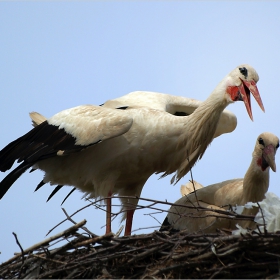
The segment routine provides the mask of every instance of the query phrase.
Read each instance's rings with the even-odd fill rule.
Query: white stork
[[[135,196],[130,199],[121,198],[123,208],[126,212],[126,220],[125,235],[131,235],[133,215],[144,184],[153,173],[163,173],[163,176],[177,172],[173,177],[172,182],[180,180],[203,155],[207,147],[213,139],[221,114],[228,104],[239,100],[243,100],[251,120],[252,114],[250,99],[250,91],[263,111],[264,109],[256,84],[259,78],[257,73],[250,65],[241,65],[235,69],[221,81],[209,97],[189,116],[173,116],[169,111],[180,112],[170,99],[168,103],[163,102],[158,106],[163,109],[145,107],[141,107],[141,102],[136,106],[121,107],[116,109],[91,105],[80,106],[63,111],[55,115],[34,128],[26,134],[9,144],[0,151],[0,170],[4,172],[10,169],[16,160],[22,163],[6,176],[0,184],[0,200],[14,182],[29,168],[40,169],[45,172],[43,182],[61,185],[71,185],[88,194],[92,197],[106,197],[116,193],[122,196]],[[107,205],[107,223],[106,232],[111,231],[110,224],[111,207]]]
[[[221,210],[229,209],[229,206],[244,205],[248,202],[258,202],[264,199],[269,186],[269,169],[271,168],[276,173],[275,155],[279,145],[279,141],[278,137],[271,133],[265,132],[258,136],[252,156],[252,160],[244,178],[228,180],[202,188],[183,197],[176,201],[174,206],[171,207],[167,216],[162,226],[161,230],[166,230],[170,229],[179,230],[187,230],[190,234],[198,231],[209,232],[216,232],[217,228],[235,229],[236,221],[233,222],[226,218],[222,218],[224,214],[213,216],[214,212],[202,210],[198,211],[195,207],[200,206],[210,209]],[[258,208],[251,209],[245,209],[242,213],[245,215],[256,215]],[[253,227],[255,223],[244,221],[238,223],[244,227]],[[178,205],[190,206],[190,208],[175,206]]]
[[[154,92],[135,91],[137,92],[132,92],[124,96],[108,101],[100,106],[111,108],[113,109],[129,107],[146,107],[170,113],[170,114],[178,116],[186,116],[192,114],[197,107],[203,102],[195,99],[189,98]],[[219,136],[222,134],[231,132],[236,128],[237,122],[236,116],[231,112],[225,109],[222,113],[219,120],[214,136],[214,138]],[[34,127],[38,125],[47,120],[47,118],[37,112],[31,112],[30,115],[31,120]],[[185,185],[181,185],[181,191],[182,195],[186,195],[187,188],[189,193],[193,191],[193,186],[190,182]],[[64,186],[58,184],[49,196],[47,200],[48,201]],[[76,188],[74,187],[64,199],[62,203],[63,204],[67,198],[71,195]],[[43,180],[34,191],[36,191],[42,187],[45,184]],[[111,204],[110,199],[107,199],[107,203]],[[198,183],[197,188],[203,187]]]

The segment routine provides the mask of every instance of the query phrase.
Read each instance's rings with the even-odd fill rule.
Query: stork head
[[[275,155],[279,145],[279,141],[278,137],[271,133],[267,132],[260,134],[256,142],[255,148],[253,153],[253,157],[256,158],[256,162],[259,167],[260,167],[262,171],[265,171],[269,166],[275,173],[276,171]]]
[[[260,78],[254,68],[247,64],[243,64],[234,69],[228,76],[226,80],[227,88],[226,86],[226,91],[232,101],[243,101],[246,107],[248,113],[252,121],[253,119],[251,106],[250,93],[252,94],[263,111],[264,111],[264,107],[261,98],[256,84]]]

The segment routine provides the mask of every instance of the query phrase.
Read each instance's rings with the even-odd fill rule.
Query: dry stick
[[[14,236],[16,240],[16,242],[20,248],[21,252],[22,260],[22,264],[20,268],[18,278],[21,278],[22,269],[24,265],[24,252],[22,247],[18,240],[16,233],[12,232],[12,233]]]
[[[83,210],[92,205],[94,204],[92,203],[89,204],[83,207],[76,211],[71,215],[69,216],[71,217]],[[59,223],[51,229],[50,229],[46,235],[50,234],[53,230],[63,223],[69,219],[65,219]]]
[[[153,214],[156,214],[160,212],[156,212],[154,213],[145,214],[143,215],[147,215],[151,217],[161,225],[161,221],[160,223],[159,220],[154,217]]]
[[[44,260],[50,262],[57,263],[55,264],[67,265],[67,263],[65,262],[63,262],[49,258],[45,258],[45,257],[39,255],[35,255],[33,254],[34,257]]]
[[[103,201],[108,198],[110,197],[104,197],[104,198],[97,200],[96,200],[93,202],[91,202],[87,205],[79,209],[69,216],[72,217],[83,210],[93,205],[95,205],[95,207],[98,207],[94,204],[98,204],[96,203]],[[50,229],[46,235],[49,235],[52,231],[63,223],[69,219],[65,219],[59,223],[51,229]],[[107,211],[105,210],[104,210],[99,207],[98,208],[104,211]],[[113,195],[111,198],[115,198]]]
[[[154,202],[150,205],[159,204],[161,204],[180,207],[193,209],[194,207],[200,209],[198,210],[203,210],[211,212],[213,212],[226,215],[227,216],[229,215],[238,218],[247,219],[251,220],[255,217],[252,215],[246,215],[238,214],[234,212],[230,212],[225,210],[213,209],[209,209],[205,207],[201,206],[187,206],[189,205],[171,203],[164,201],[158,201],[151,199],[143,198],[139,198],[139,200]],[[131,196],[119,196],[117,197],[114,198],[137,198],[139,197]],[[155,210],[161,210],[159,209],[154,207],[148,206],[146,206],[144,207]],[[142,209],[144,206],[138,206]],[[122,211],[118,212],[120,213],[124,212]],[[164,212],[168,212],[170,211],[166,211]]]
[[[186,206],[188,205],[170,203],[166,201],[159,201],[151,199],[135,197],[133,196],[114,196],[110,198],[137,198],[140,200],[152,202],[152,205],[157,204],[162,204],[172,206],[176,205],[177,206],[187,208],[192,208],[196,207],[198,209],[205,210],[221,214],[230,215],[240,219],[247,219],[252,220],[254,216],[248,215],[243,215],[221,210],[213,209],[208,209],[204,207],[198,206]],[[68,217],[72,217],[81,211],[90,206],[94,205],[99,202],[107,198],[103,198],[94,202],[92,202],[76,211]],[[65,219],[62,221],[50,230],[47,234],[47,235],[51,232],[57,227],[69,219]],[[163,211],[167,212],[169,212],[162,209],[154,208],[150,206],[145,206],[146,208],[153,209],[163,212]],[[116,214],[113,215],[117,215],[123,212],[124,211],[121,211]],[[142,208],[139,205],[138,208]]]
[[[93,245],[97,242],[103,241],[105,239],[112,239],[110,238],[114,236],[115,235],[111,232],[102,236],[99,236],[92,238],[86,240],[78,243],[74,245],[77,247],[84,246],[91,244]]]
[[[87,221],[85,219],[80,222],[62,232],[55,235],[44,240],[43,241],[36,244],[32,246],[25,250],[25,252],[32,251],[37,248],[44,245],[44,244],[48,244],[48,243],[65,235],[69,234],[74,231],[75,231],[80,228],[84,225],[85,225]]]
[[[144,252],[134,256],[134,257],[126,262],[129,264],[130,264],[143,258],[148,255],[152,254],[154,252],[170,247],[170,244],[165,244],[167,243],[163,244],[159,246],[157,246],[151,249],[147,250]]]
[[[111,243],[106,240],[107,239],[110,237],[112,237],[114,236],[113,232],[112,234],[106,234],[102,236],[99,236],[95,234],[90,231],[85,227],[81,227],[81,228],[92,236],[94,237],[90,239],[92,240],[96,240],[92,242],[96,243],[97,242],[104,245],[112,245]],[[77,223],[68,215],[68,214],[64,208],[62,208],[62,209],[66,216],[68,220],[75,224]],[[90,241],[89,243],[91,243]]]
[[[213,279],[216,278],[217,275],[221,273],[220,272],[225,268],[223,267],[221,267],[218,271],[214,272],[210,278],[209,276],[209,279]]]
[[[195,195],[196,201],[198,205],[199,206],[200,206],[199,203],[199,201],[197,197],[195,186],[193,181],[192,168],[190,168],[191,181],[192,181],[193,186]],[[187,154],[187,159],[189,163],[189,157]],[[188,151],[187,152],[188,154]]]
[[[62,208],[62,209],[68,220],[72,222],[73,224],[77,224],[68,214],[64,208]],[[98,237],[98,236],[90,231],[85,227],[82,226],[81,228],[86,232],[89,234],[94,237]]]
[[[154,236],[155,238],[156,239],[160,241],[164,241],[162,242],[169,243],[175,245],[177,245],[178,241],[175,241],[169,240],[160,236],[156,231]],[[187,241],[183,240],[180,242],[180,246],[182,244],[186,244]],[[171,239],[170,237],[169,239]]]
[[[12,232],[12,233],[14,236],[16,240],[17,245],[20,247],[22,259],[22,266],[24,263],[24,251],[21,245],[18,240],[16,233]]]
[[[113,246],[100,249],[97,252],[97,250],[93,252],[88,253],[90,254],[83,255],[77,259],[71,260],[70,261],[68,264],[70,264],[74,262],[74,263],[81,262],[81,261],[89,259],[91,257],[93,257],[98,254],[106,253],[112,251],[113,251],[113,252],[117,250],[117,249],[121,244],[119,243],[115,245],[113,245]]]
[[[196,216],[191,213],[188,215],[180,214],[177,212],[167,211],[170,213],[172,213],[178,215],[178,219],[179,219],[183,216],[184,217],[198,218],[215,217],[227,219],[246,220],[254,220],[254,217],[256,216],[250,215],[246,215],[238,214],[226,211],[227,210],[209,209],[208,208],[201,206],[189,206],[181,204],[172,204],[181,207],[189,208],[192,209],[194,208],[199,211],[203,211],[212,212],[220,214],[223,214],[223,216],[219,215],[211,214]],[[150,205],[146,206],[144,206],[138,205],[136,209],[148,208],[152,210],[160,210],[159,208],[151,207]],[[145,200],[149,200],[147,199],[142,199]],[[154,204],[153,202],[152,206]]]
[[[167,271],[173,270],[184,267],[184,268],[186,267],[190,268],[191,267],[200,266],[204,263],[202,262],[189,262],[183,261],[185,262],[181,262],[181,263],[170,266],[155,270],[152,274],[146,276],[152,276],[152,277],[160,273],[163,273]]]
[[[133,233],[141,230],[154,229],[156,229],[160,227],[158,226],[152,226],[148,227],[141,227],[131,231],[133,232]]]
[[[266,254],[278,257],[279,258],[280,258],[280,254],[271,253],[269,252],[265,252]]]
[[[259,202],[257,202],[257,204],[261,212],[262,217],[264,225],[264,232],[266,236],[267,234],[266,225],[264,216],[263,211],[259,204]]]

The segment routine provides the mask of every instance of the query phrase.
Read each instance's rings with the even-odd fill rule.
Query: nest
[[[87,221],[83,220],[68,229],[37,244],[25,250],[22,249],[15,233],[14,235],[22,252],[0,265],[0,278],[4,279],[11,278],[34,278],[38,279],[47,278],[51,279],[80,278],[112,279],[117,278],[200,278],[280,278],[280,253],[280,234],[254,231],[250,231],[245,235],[238,236],[225,234],[223,231],[219,234],[188,234],[183,231],[171,235],[164,232],[155,231],[149,234],[135,235],[127,237],[117,237],[112,234],[97,236],[84,227]]]

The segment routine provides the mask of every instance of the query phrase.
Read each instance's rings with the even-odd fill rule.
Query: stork
[[[237,67],[225,77],[207,99],[190,115],[178,117],[171,114],[167,110],[177,110],[170,100],[168,104],[161,102],[160,107],[165,106],[164,110],[137,105],[112,108],[104,106],[84,105],[62,111],[35,127],[27,133],[9,144],[0,151],[0,169],[3,173],[11,168],[16,160],[21,163],[0,182],[0,200],[16,180],[29,168],[39,169],[45,172],[43,183],[74,186],[92,197],[105,197],[117,194],[135,198],[121,198],[122,206],[126,217],[125,235],[131,235],[133,215],[143,187],[150,176],[155,173],[160,173],[164,176],[174,173],[171,183],[178,182],[202,156],[214,137],[220,117],[223,111],[229,104],[240,100],[244,101],[248,114],[252,120],[252,113],[250,99],[250,91],[263,111],[264,109],[256,84],[259,79],[257,72],[249,65],[244,64]],[[107,223],[106,232],[111,231],[110,224],[111,205],[107,205]]]
[[[201,206],[209,209],[222,210],[229,209],[229,205],[244,205],[248,202],[258,202],[264,199],[269,186],[269,169],[271,168],[276,173],[275,155],[279,145],[279,138],[272,133],[266,132],[258,136],[252,156],[252,160],[244,178],[228,180],[202,188],[183,197],[176,201],[174,205],[170,208],[169,212],[162,226],[161,230],[185,230],[191,234],[198,231],[209,232],[216,232],[217,228],[235,229],[236,221],[232,222],[223,215],[224,214],[213,216],[213,212],[202,210],[198,211],[197,206]],[[259,211],[257,207],[250,209],[244,209],[243,215],[255,215]],[[238,223],[244,227],[253,227],[254,223],[246,221]],[[190,206],[190,208],[181,207],[176,205]]]
[[[106,102],[100,106],[106,107],[114,109],[120,108],[124,108],[128,106],[149,107],[147,108],[156,109],[162,111],[167,112],[173,115],[180,116],[186,116],[192,114],[195,110],[203,102],[192,98],[189,98],[154,92],[135,91],[123,96]],[[230,133],[236,128],[237,122],[236,116],[231,112],[225,109],[222,113],[220,118],[215,132],[214,137],[215,138],[225,133]],[[34,127],[47,120],[47,118],[37,112],[32,112],[29,114],[32,121]],[[64,185],[57,185],[54,189],[49,196],[47,200],[48,202]],[[185,186],[181,185],[181,192],[185,192],[183,193],[186,194],[186,187],[189,188],[188,192],[193,191],[193,185],[189,183]],[[62,205],[70,195],[76,190],[75,186],[68,194],[64,199]],[[44,180],[36,187],[35,191],[39,190],[44,184]],[[109,197],[106,201],[111,204]],[[202,187],[198,182],[198,184]]]

